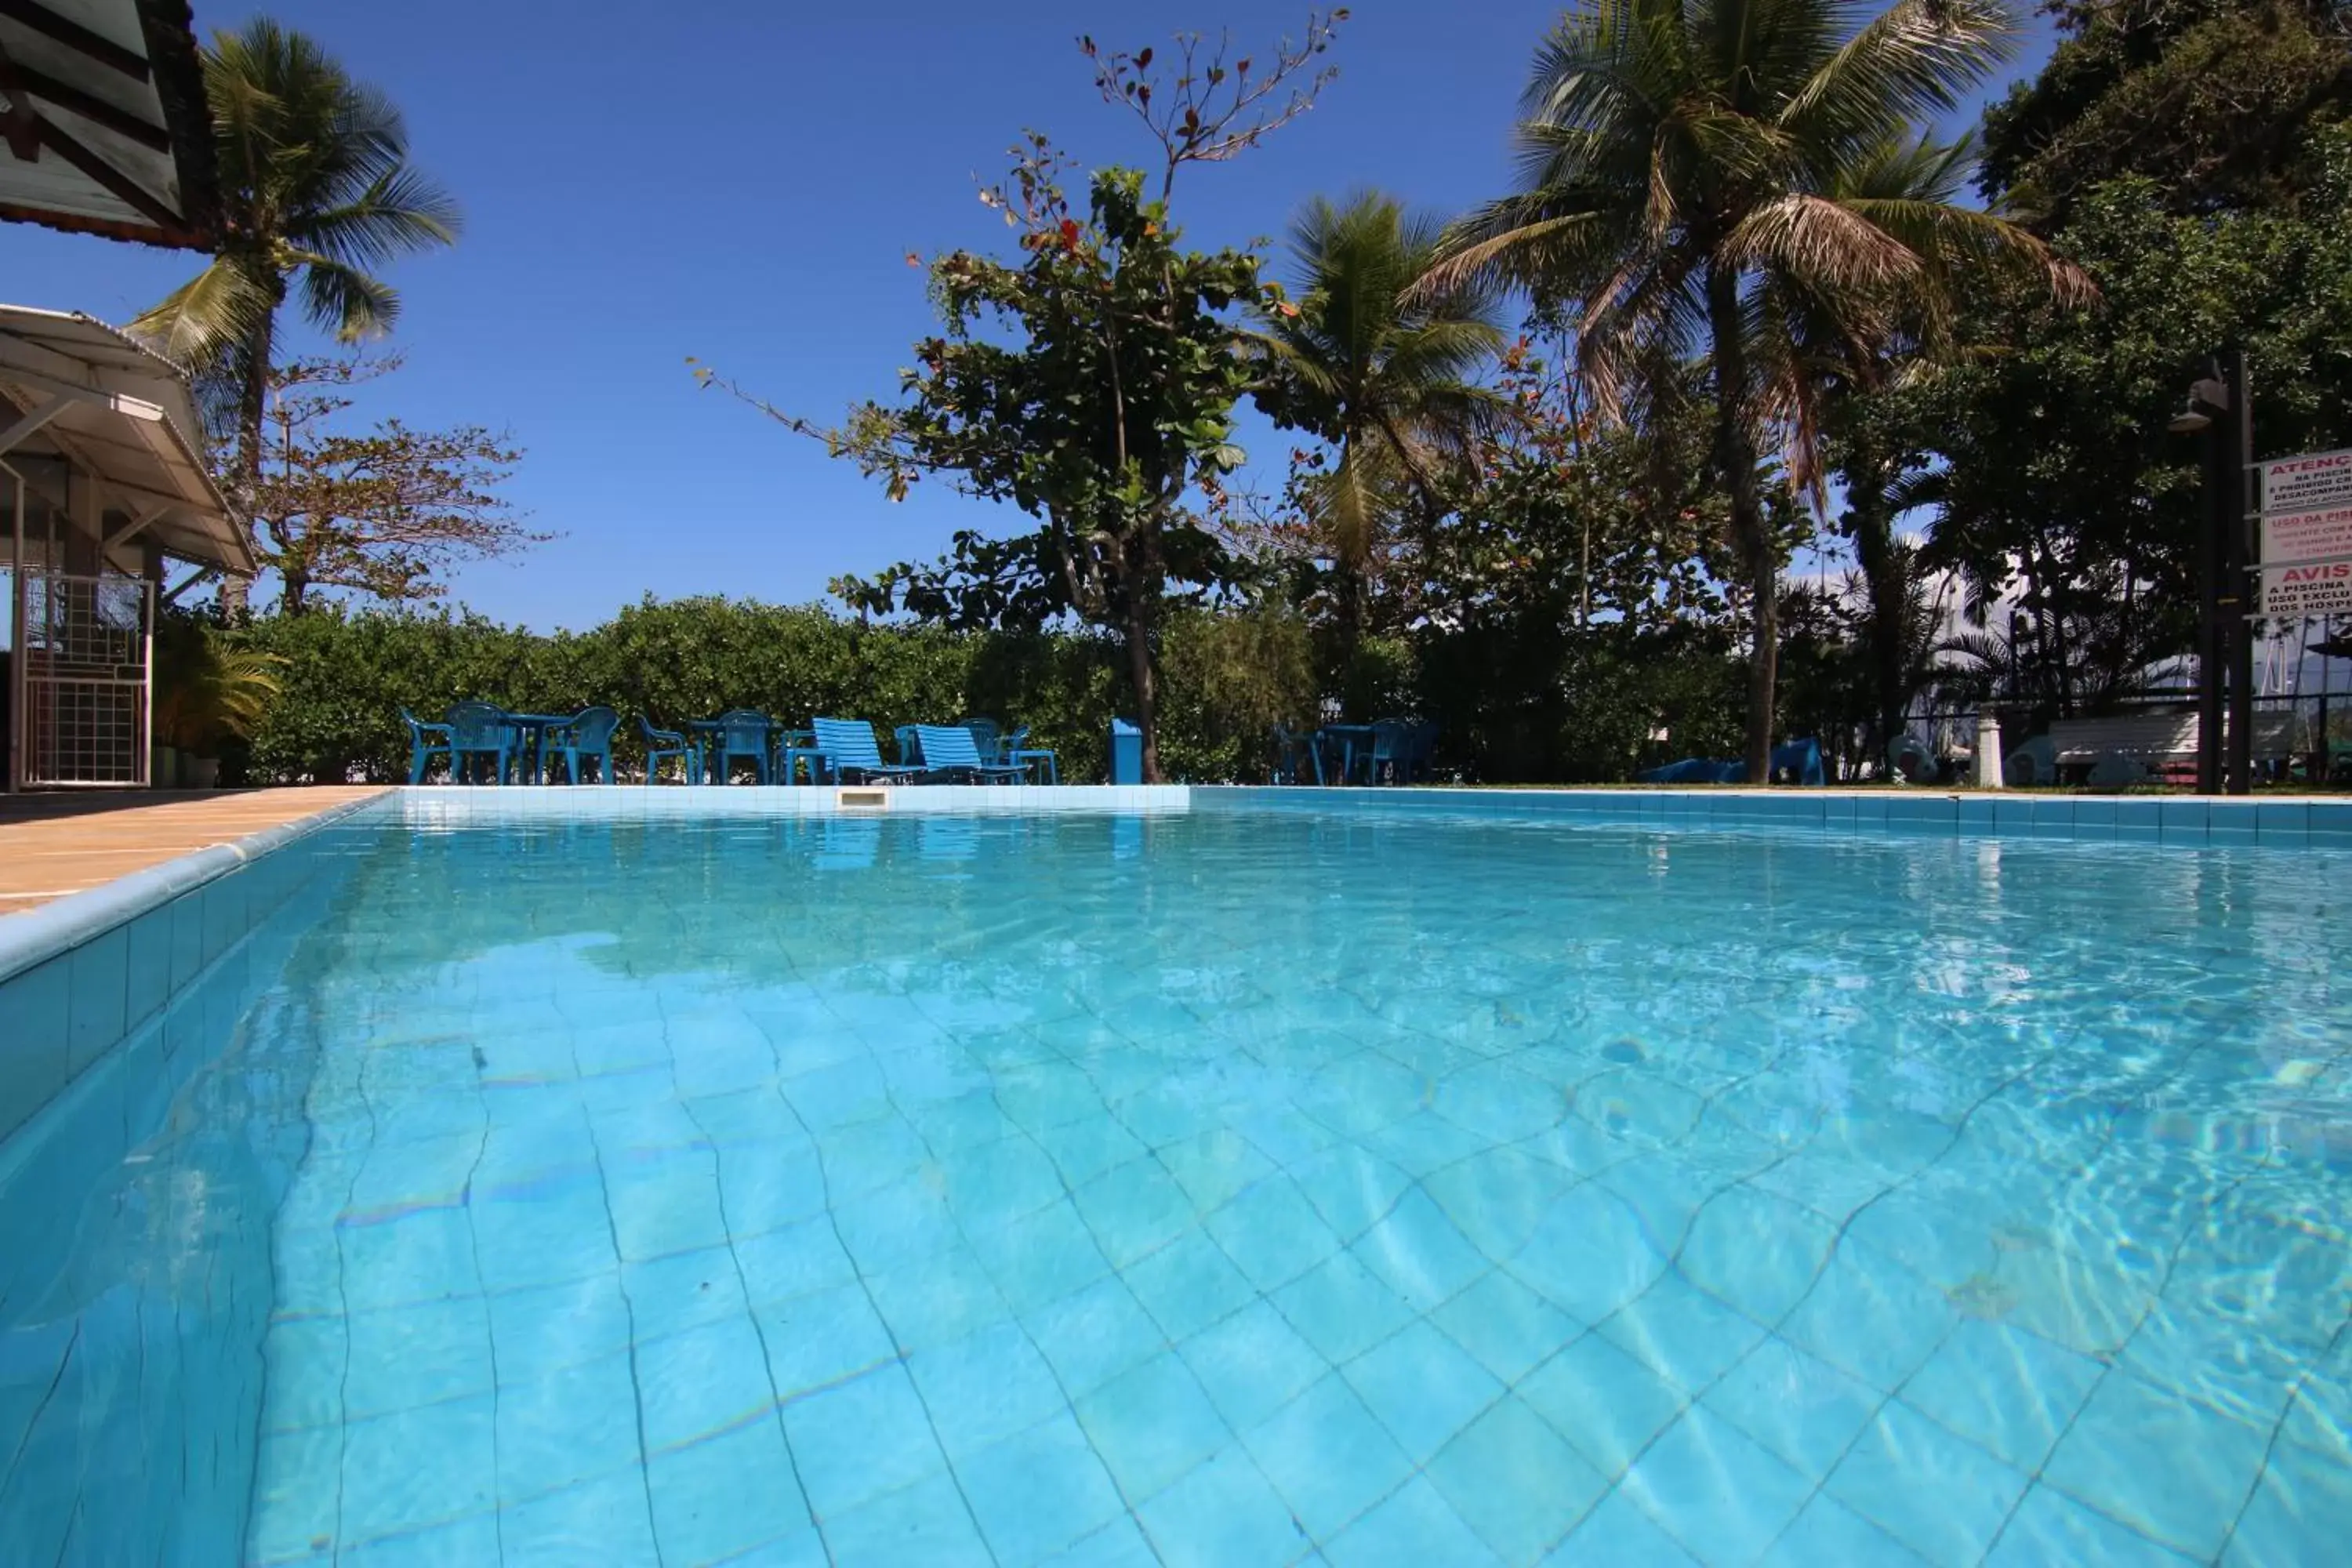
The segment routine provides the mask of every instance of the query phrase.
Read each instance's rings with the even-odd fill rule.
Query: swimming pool
[[[2352,1527],[2352,1014],[2345,853],[1296,812],[516,820],[439,830],[386,815],[314,834],[265,920],[204,954],[182,994],[0,1149],[0,1562],[700,1563],[2313,1563]]]

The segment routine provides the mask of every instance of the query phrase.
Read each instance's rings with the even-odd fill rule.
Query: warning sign
[[[2326,510],[2265,515],[2262,521],[2262,561],[2273,563],[2352,558],[2352,504]]]
[[[2352,613],[2352,560],[2263,567],[2261,614],[2272,616],[2310,616]]]
[[[2313,511],[2352,506],[2352,448],[2272,460],[2262,464],[2262,509],[2265,513]]]

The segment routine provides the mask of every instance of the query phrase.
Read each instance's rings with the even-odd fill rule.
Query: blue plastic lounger
[[[1025,770],[1028,764],[1043,762],[1046,783],[1056,786],[1059,783],[1056,753],[1053,750],[1027,745],[1032,727],[1023,723],[1000,743],[997,760],[1003,763],[1022,766]]]
[[[923,765],[929,771],[956,776],[966,782],[1016,782],[1026,775],[1025,764],[995,762],[982,759],[970,730],[961,726],[918,725],[914,727]]]
[[[404,706],[398,711],[410,731],[412,750],[408,782],[412,784],[422,784],[431,758],[436,754],[448,760],[453,783],[457,774],[456,762],[451,747],[452,725],[419,721]]]
[[[684,783],[690,784],[701,782],[703,777],[703,756],[701,747],[678,731],[656,729],[641,714],[639,723],[646,749],[646,784],[650,786],[658,781],[661,762],[674,757],[681,762]]]
[[[765,785],[771,779],[771,732],[779,727],[765,714],[754,710],[734,709],[720,714],[717,721],[717,733],[711,743],[714,784],[730,783],[732,763],[740,757],[752,763],[756,782]]]
[[[992,761],[1004,761],[1001,754],[1003,743],[1002,728],[995,720],[984,717],[971,717],[958,721],[959,726],[971,731],[976,748],[983,758]]]
[[[825,754],[832,773],[843,782],[862,782],[879,779],[888,782],[902,782],[928,772],[924,766],[909,764],[889,765],[882,762],[872,724],[868,721],[818,717],[812,721],[816,747]]]
[[[488,757],[493,760],[492,784],[506,784],[515,754],[517,737],[513,726],[508,722],[505,710],[489,702],[471,700],[455,704],[446,710],[453,782],[463,782],[469,759]]]
[[[550,748],[564,759],[567,782],[575,784],[583,783],[583,759],[596,760],[598,782],[608,785],[615,783],[612,742],[620,721],[618,713],[611,707],[594,706],[582,710],[548,737]]]

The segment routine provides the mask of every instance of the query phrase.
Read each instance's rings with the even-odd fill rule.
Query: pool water
[[[2352,981],[2345,855],[1196,812],[1174,816],[831,818],[366,830],[318,919],[173,1106],[182,1168],[213,1160],[188,1127],[239,1121],[285,1168],[242,1193],[270,1272],[246,1555],[256,1563],[2307,1563],[2337,1559],[2352,1522]]]

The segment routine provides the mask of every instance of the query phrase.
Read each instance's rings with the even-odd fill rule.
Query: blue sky
[[[461,569],[455,596],[487,614],[542,627],[591,626],[637,596],[719,592],[792,603],[818,598],[831,576],[938,552],[954,529],[988,520],[941,486],[921,487],[904,505],[740,404],[696,388],[684,361],[697,355],[790,410],[830,417],[855,397],[884,395],[931,318],[906,252],[998,244],[1004,231],[973,197],[1024,127],[1037,126],[1089,164],[1143,157],[1139,130],[1095,97],[1075,36],[1130,47],[1227,26],[1258,55],[1306,12],[1223,0],[1033,0],[1020,6],[887,0],[850,7],[677,0],[656,8],[593,0],[554,5],[416,0],[392,9],[336,0],[279,0],[271,14],[313,36],[404,108],[415,159],[465,204],[467,229],[456,250],[393,265],[405,311],[394,340],[407,366],[373,389],[368,407],[419,425],[476,422],[508,430],[527,453],[508,493],[556,538],[520,561]],[[1197,243],[1279,237],[1301,199],[1374,184],[1443,214],[1498,193],[1509,179],[1507,132],[1535,42],[1559,8],[1536,0],[1374,0],[1356,5],[1333,56],[1342,73],[1316,111],[1230,166],[1187,172],[1177,214]],[[10,300],[128,320],[193,271],[195,258],[10,226],[1,236]],[[242,23],[248,8],[195,0],[199,31]],[[2011,74],[2038,65],[2048,34],[2038,17]],[[1278,458],[1261,426],[1244,444]]]

